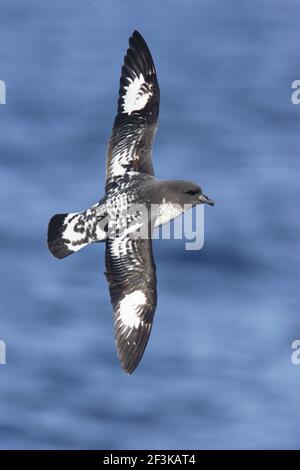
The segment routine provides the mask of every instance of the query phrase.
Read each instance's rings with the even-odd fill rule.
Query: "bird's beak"
[[[210,199],[206,196],[202,194],[198,198],[199,202],[207,204],[213,206],[215,205],[214,201]]]

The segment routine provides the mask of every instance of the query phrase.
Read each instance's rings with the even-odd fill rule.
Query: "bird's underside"
[[[144,352],[151,330],[157,301],[156,284],[156,270],[153,257],[151,237],[153,228],[178,216],[186,209],[185,202],[190,207],[199,203],[215,204],[202,193],[201,188],[193,183],[176,180],[162,182],[155,179],[152,164],[152,145],[156,130],[159,110],[159,88],[154,64],[149,50],[144,40],[138,32],[134,32],[129,41],[129,45],[122,69],[119,93],[118,108],[106,156],[106,171],[105,194],[101,201],[82,213],[57,214],[50,220],[48,230],[48,246],[54,257],[63,258],[76,252],[88,244],[101,241],[106,243],[105,261],[107,278],[114,315],[114,322],[116,349],[123,369],[130,374],[135,370]]]
[[[127,210],[135,202],[141,202],[141,183],[154,178],[151,155],[153,139],[156,131],[159,108],[159,88],[154,64],[149,50],[143,38],[138,32],[134,32],[129,41],[129,48],[125,57],[121,75],[117,113],[108,147],[106,159],[106,172],[105,197],[97,204],[86,211],[78,213],[56,215],[50,221],[48,231],[48,246],[53,255],[59,258],[64,258],[90,243],[101,241],[106,241],[106,252],[105,256],[106,272],[114,315],[116,349],[122,366],[127,373],[132,373],[137,366],[144,352],[150,333],[157,301],[156,286],[156,270],[153,258],[151,238],[153,222],[150,217],[134,224],[134,218],[131,213],[130,229],[120,230],[121,220],[128,222]],[[145,236],[132,236],[142,224]]]

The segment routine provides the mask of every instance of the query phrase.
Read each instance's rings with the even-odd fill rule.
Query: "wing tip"
[[[136,36],[137,37],[141,37],[142,39],[142,35],[141,34],[138,30],[134,30],[131,36],[133,37]]]
[[[126,339],[120,334],[119,327],[115,331],[115,342],[117,353],[120,363],[123,370],[126,374],[131,375],[135,371],[144,355],[148,342],[152,328],[152,322],[145,327],[145,325],[140,329],[136,330],[132,330],[136,336],[130,339],[131,344],[126,345]]]
[[[120,355],[118,355],[121,367],[125,374],[131,376],[138,366],[141,360],[143,353],[140,358],[137,360],[131,363],[129,362],[131,361],[125,360],[126,359],[120,357]]]
[[[117,116],[130,115],[134,111],[138,111],[142,112],[149,102],[153,108],[151,116],[149,115],[153,122],[156,122],[159,110],[159,102],[160,94],[155,64],[147,43],[139,31],[135,30],[129,38],[129,46],[124,57],[119,84],[118,112]],[[140,100],[139,105],[136,109],[132,108],[129,113],[124,111],[125,99],[129,85],[134,82],[136,78],[140,79],[141,75],[149,87],[148,92],[142,92],[147,96],[146,103]],[[127,101],[129,102],[134,101],[132,97]]]
[[[136,369],[140,362],[145,351],[145,347],[144,347],[141,352],[140,350],[137,356],[136,355],[131,352],[133,351],[127,352],[127,353],[121,350],[120,350],[119,346],[118,341],[116,341],[116,345],[117,353],[119,359],[120,365],[125,374],[130,375],[134,374],[133,373]]]
[[[132,34],[129,39],[129,44],[131,40],[135,41],[140,42],[147,46],[148,49],[148,47],[144,38],[141,33],[137,30],[134,30]]]
[[[132,368],[128,368],[124,365],[123,365],[121,361],[121,367],[123,371],[127,376],[131,376],[136,369],[136,368],[138,364],[136,366]]]
[[[143,62],[141,71],[145,74],[156,74],[156,71],[154,62],[149,48],[144,38],[140,32],[135,29],[129,39],[129,48],[127,51],[125,59],[131,49],[134,56],[141,56],[140,61],[143,57],[142,62]],[[138,60],[138,57],[135,58]],[[141,62],[140,65],[141,67]]]

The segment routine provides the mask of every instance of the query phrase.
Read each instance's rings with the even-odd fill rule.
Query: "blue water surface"
[[[300,3],[296,0],[226,0],[145,1],[53,0],[2,0],[0,8],[0,77],[7,85],[7,105],[0,105],[0,338],[7,343],[7,365],[0,365],[0,448],[5,449],[162,449],[300,448],[300,412],[299,405],[300,367],[291,363],[291,343],[300,337],[300,243],[299,239],[300,161],[300,107],[291,103],[291,82],[299,78],[299,33]],[[162,178],[186,178],[200,183],[208,195],[216,201],[216,207],[205,209],[205,245],[202,251],[185,251],[184,240],[155,240],[154,247],[158,276],[158,305],[152,335],[141,365],[131,377],[122,373],[114,350],[112,313],[104,271],[104,245],[96,244],[60,262],[50,256],[45,242],[48,219],[55,213],[84,210],[103,195],[105,151],[116,108],[119,74],[129,35],[136,28],[145,36],[155,58],[161,89],[160,125],[154,149],[155,173]]]

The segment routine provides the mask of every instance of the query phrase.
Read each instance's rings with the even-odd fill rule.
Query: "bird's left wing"
[[[117,116],[114,123],[113,132],[109,143],[106,160],[106,187],[112,180],[125,175],[129,170],[153,175],[152,159],[151,154],[153,140],[157,127],[157,122],[159,110],[159,88],[154,63],[148,47],[145,41],[136,30],[129,40],[129,48],[125,57],[120,80],[120,84]]]
[[[106,276],[109,283],[110,294],[114,312],[115,339],[117,351],[122,367],[127,373],[131,374],[137,366],[144,352],[151,330],[157,300],[156,285],[156,270],[153,258],[151,236],[146,239],[139,238],[133,239],[128,235],[124,235],[118,238],[106,240]]]

